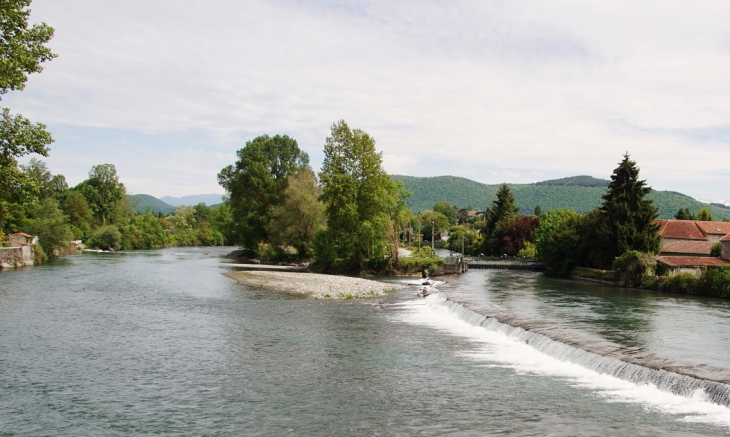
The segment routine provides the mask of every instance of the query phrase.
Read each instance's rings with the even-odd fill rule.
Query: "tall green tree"
[[[366,261],[372,264],[398,259],[391,255],[396,250],[390,236],[394,218],[392,214],[403,194],[382,168],[382,154],[375,149],[375,140],[361,129],[351,129],[343,119],[331,126],[331,135],[326,139],[322,169],[319,175],[322,188],[321,199],[325,205],[325,213],[327,220],[327,229],[319,234],[315,246],[315,254],[319,263],[326,269],[362,271],[366,268]]]
[[[436,202],[433,207],[433,210],[442,214],[447,218],[449,225],[453,226],[457,224],[457,209],[448,202],[443,200],[441,200]]]
[[[269,242],[270,236],[267,227],[272,218],[274,208],[283,204],[288,178],[309,167],[309,156],[299,148],[296,140],[285,135],[276,135],[272,137],[264,135],[253,139],[237,152],[238,159],[234,165],[230,165],[222,169],[218,176],[219,184],[227,191],[234,222],[233,243],[254,250],[262,243]]]
[[[486,218],[484,231],[485,239],[485,253],[496,254],[501,254],[503,251],[503,230],[517,219],[519,208],[515,203],[515,199],[513,194],[507,184],[502,184],[498,190],[495,200],[485,213]]]
[[[714,219],[711,212],[708,208],[701,208],[698,212],[696,216],[696,220],[701,221],[714,221]]]
[[[679,208],[678,212],[674,215],[677,220],[694,220],[695,218],[694,216],[689,209],[685,207],[686,208]]]
[[[634,250],[646,253],[658,253],[660,246],[660,237],[657,232],[658,228],[654,221],[658,216],[658,210],[646,196],[651,192],[651,188],[647,187],[644,180],[639,180],[639,169],[632,159],[626,154],[613,173],[606,193],[603,197],[603,203],[599,209],[600,213],[598,236],[600,240],[596,246],[596,267],[611,268],[615,258],[630,250]]]
[[[273,208],[273,217],[268,226],[272,244],[281,246],[286,245],[294,247],[300,258],[306,258],[309,254],[315,234],[325,227],[324,206],[319,199],[321,191],[318,186],[316,174],[312,171],[307,169],[290,178],[285,193],[285,199],[283,204]]]
[[[114,164],[100,164],[92,167],[89,173],[89,178],[81,183],[75,188],[83,194],[92,210],[95,214],[100,225],[106,225],[107,220],[126,205],[126,190],[123,184],[119,180]]]
[[[535,232],[535,242],[538,259],[543,262],[554,256],[550,253],[552,248],[548,243],[554,233],[563,223],[569,219],[577,219],[580,215],[572,209],[552,209],[545,212],[540,215],[540,222]]]
[[[28,26],[30,0],[4,0],[0,6],[0,97],[10,91],[23,91],[29,74],[42,72],[41,64],[52,59],[56,56],[45,44],[53,37],[53,29],[44,23]],[[34,123],[18,114],[12,115],[9,108],[0,108],[0,202],[10,202],[27,203],[35,200],[37,190],[27,184],[31,181],[18,168],[17,158],[29,154],[48,155],[48,146],[54,141],[44,124]]]
[[[38,202],[34,205],[31,211],[32,220],[27,232],[39,236],[39,242],[47,256],[52,257],[54,250],[63,248],[73,237],[68,224],[68,219],[60,208],[57,200],[51,197],[49,197]]]

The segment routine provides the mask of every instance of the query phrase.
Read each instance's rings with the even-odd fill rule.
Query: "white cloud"
[[[285,133],[295,137],[317,165],[330,124],[341,118],[375,136],[390,172],[421,175],[454,174],[490,183],[537,181],[542,175],[561,176],[584,174],[607,178],[626,150],[640,163],[643,177],[655,188],[679,191],[702,198],[727,198],[728,130],[730,126],[730,32],[726,24],[730,4],[721,1],[587,2],[583,1],[391,2],[365,0],[333,3],[322,1],[140,1],[112,2],[33,0],[33,18],[53,25],[57,32],[51,46],[60,54],[41,75],[32,76],[26,91],[5,97],[6,104],[34,119],[56,126],[76,126],[76,132],[94,128],[165,138],[158,154],[130,136],[123,147],[101,147],[83,159],[106,162],[134,162],[136,157],[149,157],[147,165],[130,165],[122,175],[130,189],[139,193],[184,195],[199,187],[209,193],[225,155],[232,158],[245,139],[261,133]],[[48,162],[51,168],[75,150],[72,139],[57,135],[59,145]],[[175,154],[175,139],[195,133]]]

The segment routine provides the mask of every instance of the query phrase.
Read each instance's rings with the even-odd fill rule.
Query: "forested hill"
[[[129,202],[133,205],[138,212],[144,213],[149,208],[152,213],[156,214],[161,211],[164,214],[169,214],[175,211],[175,207],[170,205],[155,197],[145,194],[138,194],[136,195],[128,195]]]
[[[555,208],[571,208],[581,213],[585,213],[599,206],[609,181],[588,176],[576,176],[528,184],[509,184],[522,214],[532,214],[537,204],[544,211]],[[471,205],[474,209],[483,210],[494,201],[500,184],[487,185],[461,177],[450,176],[418,177],[399,175],[390,175],[393,180],[402,182],[405,188],[414,193],[407,201],[409,206],[414,213],[430,209],[438,200],[445,200],[460,208],[465,208]],[[711,211],[715,220],[730,219],[730,209],[719,206],[705,204],[681,193],[665,191],[652,191],[649,197],[654,200],[654,204],[659,208],[661,218],[672,218],[680,208],[687,208],[694,213],[704,207]]]

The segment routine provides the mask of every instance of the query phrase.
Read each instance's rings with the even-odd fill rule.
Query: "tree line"
[[[28,164],[17,166],[20,183],[11,191],[0,192],[0,242],[10,233],[23,232],[38,236],[42,252],[47,257],[63,251],[71,241],[82,240],[87,247],[109,250],[124,249],[147,249],[172,246],[211,245],[223,245],[232,219],[229,211],[225,205],[210,209],[204,203],[191,207],[178,207],[174,213],[165,215],[139,212],[129,200],[124,185],[119,179],[114,164],[95,165],[90,170],[87,179],[73,187],[69,187],[63,175],[53,175],[44,162],[32,158]]]

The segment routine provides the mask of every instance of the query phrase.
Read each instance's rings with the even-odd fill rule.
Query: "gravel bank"
[[[236,280],[240,283],[248,286],[310,295],[315,298],[338,299],[363,298],[381,296],[387,292],[405,287],[405,285],[386,283],[360,278],[310,273],[302,273],[271,271],[242,271],[225,273],[227,276]]]

